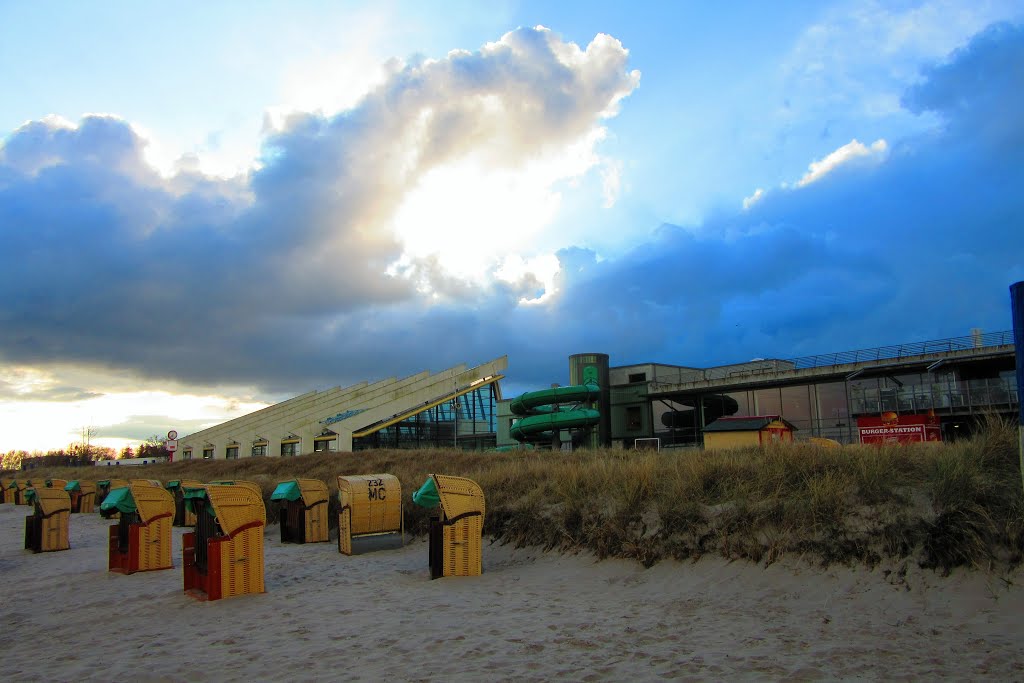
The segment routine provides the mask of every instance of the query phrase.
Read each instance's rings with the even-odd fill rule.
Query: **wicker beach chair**
[[[432,579],[447,576],[476,576],[482,574],[482,533],[485,511],[485,502],[482,490],[476,482],[465,478],[443,475],[431,474],[425,484],[413,497],[417,504],[436,508],[437,512],[431,516],[429,535],[429,565]]]
[[[203,486],[201,481],[189,479],[176,480],[168,481],[165,487],[173,496],[175,501],[175,512],[173,526],[183,526],[194,527],[196,522],[195,515],[185,504],[184,495],[185,488],[194,488]]]
[[[271,496],[271,501],[277,501],[279,506],[279,523],[282,543],[309,543],[329,541],[328,518],[328,487],[323,481],[312,479],[292,479],[278,484]]]
[[[45,480],[45,488],[57,488],[64,489],[68,482],[68,480],[55,478],[50,478]]]
[[[183,535],[183,559],[184,589],[187,594],[202,600],[215,600],[244,594],[265,592],[264,577],[264,529],[266,525],[266,512],[261,493],[256,485],[241,485],[236,484],[208,484],[202,487],[185,489],[185,500],[197,516],[195,531]]]
[[[6,503],[13,504],[14,502],[16,486],[14,478],[0,478],[0,504]]]
[[[71,502],[71,513],[92,513],[94,510],[95,490],[96,488],[95,483],[78,480],[72,480],[65,485],[64,490],[68,492]]]
[[[33,507],[33,514],[26,517],[25,532],[25,549],[36,553],[65,550],[69,549],[70,498],[63,489],[41,487],[27,490],[26,495]]]
[[[174,513],[174,497],[159,485],[146,480],[132,480],[128,487],[112,490],[101,506],[101,515],[110,519],[115,513],[121,515],[118,524],[111,525],[108,532],[108,571],[129,574],[136,572],[167,569],[174,567],[171,556],[172,535],[171,531]]]
[[[388,474],[370,474],[353,476],[338,476],[339,524],[338,549],[340,553],[351,555],[373,550],[404,546],[404,519],[401,484],[395,476]]]
[[[27,498],[26,493],[32,487],[29,480],[15,480],[13,485],[14,487],[14,503],[17,505],[31,505],[31,501]]]

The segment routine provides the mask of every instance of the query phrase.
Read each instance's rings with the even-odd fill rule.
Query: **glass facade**
[[[497,429],[496,410],[497,394],[493,383],[475,389],[455,398],[434,405],[408,418],[367,435],[353,439],[353,450],[364,450],[374,448],[415,448],[448,447],[469,450],[481,450],[495,446]]]

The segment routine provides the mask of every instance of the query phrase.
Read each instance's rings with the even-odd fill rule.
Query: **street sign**
[[[167,434],[167,439],[170,440],[175,440],[177,439],[178,435],[177,431],[172,429]]]
[[[174,452],[177,450],[178,444],[177,440],[168,440],[165,444],[165,449],[169,452]]]

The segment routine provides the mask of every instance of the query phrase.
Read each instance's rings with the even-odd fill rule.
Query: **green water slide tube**
[[[510,436],[519,441],[525,440],[535,435],[559,429],[568,429],[592,426],[600,422],[600,414],[596,409],[582,409],[563,410],[520,418],[510,429]]]
[[[530,415],[536,412],[554,412],[549,406],[556,404],[587,402],[597,400],[600,393],[599,387],[593,383],[581,385],[566,386],[531,392],[526,392],[511,402],[510,409],[515,415]]]
[[[512,401],[510,407],[513,414],[521,416],[510,429],[510,436],[521,442],[553,430],[587,427],[600,423],[600,415],[597,410],[586,408],[572,408],[564,405],[594,401],[599,398],[600,388],[595,384],[584,384],[549,389],[525,393]]]

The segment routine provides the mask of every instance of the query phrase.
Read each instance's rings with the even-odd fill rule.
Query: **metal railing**
[[[1013,330],[1000,332],[980,333],[973,335],[875,348],[802,357],[788,360],[796,370],[882,360],[898,359],[936,353],[947,353],[978,348],[991,347],[1014,344]]]
[[[741,364],[715,367],[702,370],[681,370],[676,380],[656,380],[650,384],[655,390],[660,385],[667,385],[774,374],[787,371],[829,367],[875,361],[896,360],[930,354],[948,353],[966,350],[1010,345],[1014,344],[1013,331],[1006,331],[974,334],[966,336],[857,350],[807,356],[783,360],[767,359]]]

